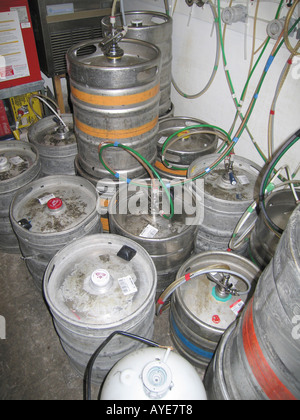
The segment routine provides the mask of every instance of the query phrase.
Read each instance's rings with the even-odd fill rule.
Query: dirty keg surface
[[[83,382],[81,377],[75,372],[62,348],[58,337],[54,329],[51,316],[24,263],[18,255],[11,255],[0,253],[0,315],[6,318],[6,340],[0,340],[0,400],[83,400]],[[172,345],[169,331],[168,310],[163,315],[155,320],[155,326],[154,341],[164,345]],[[99,387],[93,386],[93,399],[97,398]]]

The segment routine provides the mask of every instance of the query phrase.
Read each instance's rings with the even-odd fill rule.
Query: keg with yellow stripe
[[[99,145],[105,141],[119,142],[134,149],[149,161],[154,162],[157,154],[156,145],[158,130],[160,91],[161,54],[159,49],[154,45],[138,40],[122,40],[119,45],[124,52],[123,57],[111,59],[106,56],[100,47],[101,39],[79,44],[71,48],[67,54],[68,72],[70,77],[71,95],[74,110],[75,130],[78,142],[80,166],[88,173],[98,179],[111,176],[100,162],[99,157]],[[109,148],[103,154],[104,161],[111,169],[122,174],[126,173],[128,178],[135,178],[144,173],[144,169],[136,159],[127,152],[118,148]]]
[[[166,116],[170,111],[172,107],[171,96],[172,74],[172,44],[173,22],[172,18],[166,14],[153,11],[129,11],[125,13],[128,29],[126,38],[144,41],[156,45],[160,50],[162,54],[162,67],[160,79],[160,90],[161,94],[160,99],[159,114],[160,118]],[[105,34],[109,34],[111,31],[111,27],[110,16],[105,16],[101,22],[102,28]],[[122,15],[118,15],[116,18],[116,23],[119,30],[123,27]]]

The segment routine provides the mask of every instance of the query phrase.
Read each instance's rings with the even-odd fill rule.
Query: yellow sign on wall
[[[25,128],[30,126],[38,121],[38,117],[35,115],[38,114],[42,118],[42,108],[39,99],[33,98],[31,102],[32,104],[32,108],[29,103],[31,95],[39,95],[39,91],[34,93],[31,93],[10,98],[10,102],[14,117],[15,121],[17,124],[17,129]]]

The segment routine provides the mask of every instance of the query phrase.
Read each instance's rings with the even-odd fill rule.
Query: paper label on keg
[[[10,158],[9,160],[11,164],[15,165],[19,165],[25,162],[21,157],[17,156]]]
[[[241,176],[237,176],[237,178],[242,185],[249,185],[250,183],[250,182],[247,176],[245,175],[239,175]]]
[[[50,201],[52,199],[56,198],[55,195],[51,194],[49,194],[39,199],[40,204],[43,205],[47,204],[49,200]]]
[[[157,234],[159,230],[151,225],[149,223],[144,229],[140,235],[138,236],[145,238],[154,238],[156,234]]]
[[[168,137],[163,136],[163,138],[162,136],[158,142],[158,144],[163,145],[168,138]]]
[[[240,313],[243,308],[245,304],[242,300],[238,300],[238,301],[234,303],[234,304],[230,306],[230,308],[234,313],[236,316]]]
[[[124,295],[126,296],[137,292],[138,290],[131,276],[129,276],[122,278],[118,279],[118,281]]]

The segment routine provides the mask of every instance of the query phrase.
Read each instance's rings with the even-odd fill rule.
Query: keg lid
[[[215,134],[201,134],[198,129],[189,129],[189,127],[200,125],[207,125],[207,123],[201,120],[183,117],[174,117],[163,120],[160,124],[159,129],[158,152],[161,157],[163,147],[166,140],[172,135],[178,131],[186,128],[186,132],[184,131],[178,134],[172,141],[178,139],[175,143],[171,144],[167,151],[165,157],[168,162],[173,163],[175,167],[176,164],[189,166],[198,157],[216,152],[218,144],[218,136]],[[205,128],[201,129],[210,131],[213,129]]]
[[[0,143],[0,182],[5,181],[11,180],[23,174],[27,171],[37,162],[38,158],[37,154],[33,148],[27,143],[18,141],[5,141]]]
[[[256,164],[247,159],[234,155],[233,157],[233,179],[223,163],[222,161],[219,166],[208,174],[204,179],[205,181],[205,193],[206,197],[210,196],[219,200],[238,203],[248,201],[253,201],[259,194],[259,187],[258,178],[262,169]],[[191,164],[188,171],[188,178],[194,177],[197,174],[206,171],[213,163],[219,159],[218,153],[201,157]],[[230,182],[234,179],[237,182]]]
[[[44,118],[40,120],[29,128],[28,133],[28,137],[30,142],[38,146],[43,146],[56,148],[57,147],[64,147],[73,145],[77,145],[77,143],[74,131],[73,116],[70,114],[64,114],[60,116],[66,124],[69,131],[67,132],[62,131],[58,123],[56,118],[52,116]]]
[[[97,194],[94,187],[87,181],[79,177],[73,176],[50,176],[33,182],[19,191],[14,200],[12,206],[12,213],[14,220],[26,219],[31,221],[32,227],[30,234],[54,234],[60,232],[65,232],[82,224],[96,212],[97,198]]]
[[[45,275],[45,296],[52,310],[75,323],[97,325],[104,325],[117,324],[131,318],[139,311],[143,312],[145,308],[154,302],[157,280],[156,270],[153,262],[149,255],[141,246],[130,240],[116,235],[100,234],[86,237],[71,244],[59,252],[50,263]],[[134,249],[133,258],[129,261],[121,257],[120,251],[125,245]]]
[[[164,32],[162,32],[161,38],[166,37],[166,26],[172,26],[172,18],[164,13],[157,12],[153,11],[128,11],[125,13],[128,24],[129,31],[142,28],[148,30],[147,34],[149,33],[149,29],[153,28],[156,29],[156,34],[158,29],[159,31],[159,26],[163,26]],[[111,17],[107,16],[102,19],[102,26],[105,31],[109,30],[111,26],[110,19]],[[116,16],[116,24],[118,28],[122,28],[123,24],[122,15],[120,14]],[[148,39],[142,38],[138,38],[151,42],[148,35]],[[172,33],[171,28],[167,34]],[[159,37],[156,39],[160,39]]]
[[[126,68],[126,69],[145,64],[145,62],[155,59],[160,56],[160,51],[153,45],[140,41],[127,39],[123,39],[119,44],[124,51],[124,54],[120,60],[108,60],[105,54],[96,46],[97,40],[88,41],[84,44],[80,44],[74,47],[69,50],[69,57],[75,51],[77,60],[86,65],[102,69],[107,69],[111,68],[115,69],[122,68]],[[97,51],[89,55],[83,54],[83,49],[86,50],[94,48]]]

